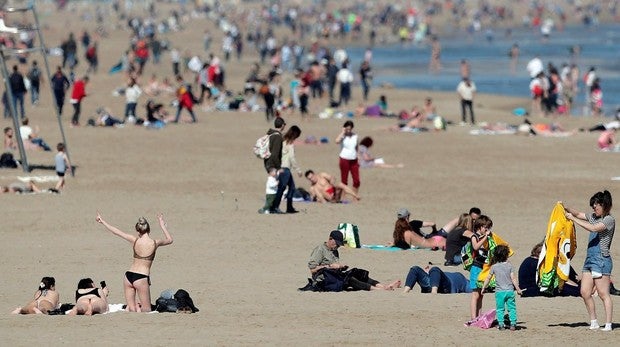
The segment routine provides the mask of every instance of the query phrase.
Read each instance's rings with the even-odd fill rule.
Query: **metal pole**
[[[24,172],[28,172],[30,171],[25,150],[22,139],[20,129],[20,123],[14,102],[13,95],[10,83],[9,74],[6,65],[6,61],[4,55],[4,51],[0,50],[0,61],[4,78],[8,105],[13,119],[14,131],[14,135],[17,141],[20,154],[21,164]]]
[[[55,100],[55,95],[51,83],[51,75],[48,61],[47,56],[47,49],[44,43],[43,37],[37,13],[33,1],[29,6],[32,11],[35,21],[36,29],[40,43],[41,48],[48,79],[49,89],[51,93],[54,104],[57,116],[58,123],[61,134],[62,140],[64,144],[65,148],[65,153],[67,157],[69,165],[72,169],[72,162],[70,157],[69,148],[66,139],[63,126],[61,117],[60,108],[56,105]],[[75,170],[70,170],[72,176],[75,176]]]

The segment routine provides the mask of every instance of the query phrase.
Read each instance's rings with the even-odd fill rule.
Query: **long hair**
[[[466,213],[464,213],[459,216],[458,224],[457,222],[457,228],[461,228],[472,231],[473,227],[473,220],[470,214]]]
[[[289,129],[283,136],[283,140],[288,144],[289,144],[295,141],[301,134],[301,130],[298,126],[294,125],[289,128]]]
[[[409,230],[410,228],[409,224],[406,219],[400,218],[396,221],[393,234],[394,244],[405,241],[404,240],[404,235],[405,231]]]

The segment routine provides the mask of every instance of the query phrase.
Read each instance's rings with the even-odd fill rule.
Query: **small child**
[[[519,287],[518,282],[514,274],[513,268],[512,264],[507,261],[510,252],[508,246],[502,245],[498,245],[494,250],[492,260],[493,264],[489,274],[485,280],[483,286],[481,293],[483,294],[490,281],[492,276],[495,275],[496,285],[495,297],[496,303],[496,318],[499,324],[499,330],[505,330],[504,317],[505,310],[507,307],[510,323],[510,331],[516,330],[517,314],[515,296],[515,289],[520,296],[523,292]]]
[[[60,179],[55,188],[59,192],[65,185],[65,178],[64,178],[66,171],[71,172],[71,167],[67,156],[65,152],[65,147],[63,143],[58,143],[57,148],[58,153],[55,156],[55,169],[57,174]]]
[[[277,176],[277,170],[274,168],[270,168],[268,173],[268,177],[266,183],[266,194],[265,203],[264,207],[257,211],[261,214],[269,214],[269,211],[275,200],[279,182],[278,183]]]

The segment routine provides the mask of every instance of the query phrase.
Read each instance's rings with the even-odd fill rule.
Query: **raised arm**
[[[107,229],[115,235],[120,237],[126,240],[131,243],[135,242],[136,238],[136,236],[128,234],[113,226],[106,222],[101,216],[99,212],[97,212],[96,221],[101,224]]]
[[[157,216],[159,223],[160,226],[164,234],[165,238],[162,240],[156,240],[157,245],[160,246],[164,246],[169,245],[173,243],[173,239],[168,230],[165,222],[162,213],[159,213]]]
[[[582,220],[586,220],[586,216],[585,213],[579,211],[572,208],[570,208],[566,206],[564,206],[565,211],[577,218]]]

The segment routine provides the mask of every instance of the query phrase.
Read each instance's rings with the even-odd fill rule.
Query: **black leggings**
[[[353,276],[349,278],[348,285],[355,290],[361,290],[370,291],[372,286],[375,286],[381,282],[379,282],[371,278],[368,278],[365,282],[360,280],[357,278]]]

